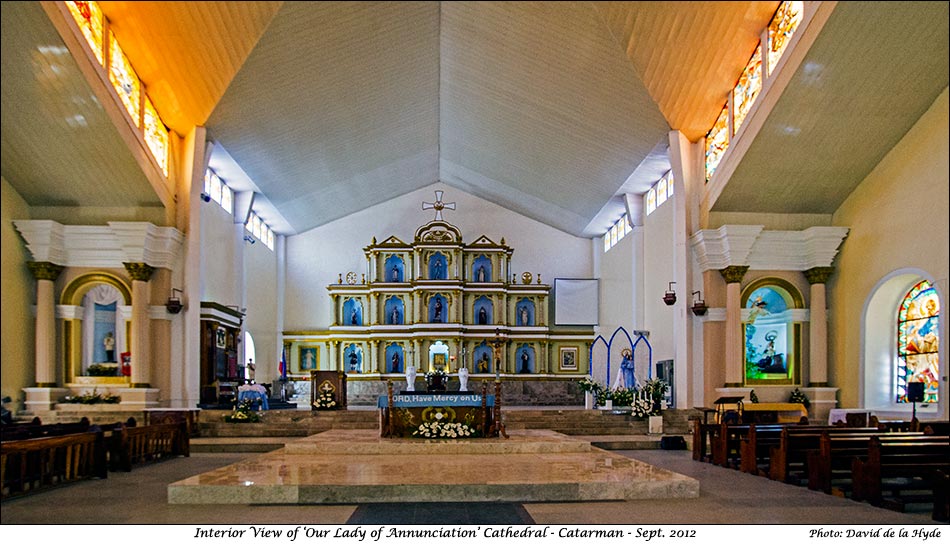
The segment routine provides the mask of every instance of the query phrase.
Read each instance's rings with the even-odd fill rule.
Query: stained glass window
[[[656,192],[655,188],[651,188],[647,193],[646,198],[646,210],[648,215],[652,213],[656,208]]]
[[[110,56],[109,76],[112,84],[137,128],[139,125],[139,119],[141,84],[129,61],[116,40],[114,34],[109,32]]]
[[[939,301],[935,288],[925,279],[914,286],[904,297],[899,310],[897,323],[898,347],[896,386],[896,399],[898,403],[907,403],[907,384],[913,382],[924,382],[924,403],[937,403],[939,372]]]
[[[710,180],[729,144],[728,117],[728,102],[721,111],[714,125],[707,134],[706,141],[705,161],[706,181]]]
[[[755,51],[746,67],[740,76],[739,80],[734,90],[734,133],[738,131],[762,87],[762,50],[761,45],[756,47]]]
[[[774,68],[779,61],[802,19],[804,8],[804,1],[784,1],[779,6],[768,27],[768,68],[769,74],[773,73]]]
[[[625,233],[629,234],[632,230],[632,226],[630,222],[630,217],[625,214],[623,218],[623,222]]]
[[[665,177],[659,180],[656,187],[656,206],[658,207],[666,201],[667,197],[667,181]]]
[[[668,199],[672,197],[674,193],[674,179],[672,170],[671,169],[667,176],[667,193]]]
[[[83,34],[86,40],[100,64],[104,64],[103,35],[104,18],[97,2],[67,1],[66,5]]]
[[[604,236],[604,250],[605,254],[611,247],[610,240],[610,235],[609,230]]]
[[[168,176],[168,156],[169,136],[168,132],[151,102],[151,101],[146,95],[145,100],[145,105],[143,113],[144,135],[146,143],[159,164],[164,174]]]

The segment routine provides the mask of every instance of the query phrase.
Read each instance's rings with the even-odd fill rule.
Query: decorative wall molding
[[[163,305],[151,305],[148,310],[148,316],[150,320],[172,320],[173,314],[168,313],[167,308]]]
[[[733,266],[748,265],[750,270],[787,270],[804,271],[812,268],[830,266],[842,242],[849,232],[848,227],[813,227],[800,231],[766,231],[763,226],[747,225],[725,225],[717,229],[698,230],[690,239],[693,252],[702,271],[717,270]]]
[[[69,319],[82,320],[84,310],[82,306],[74,305],[56,305],[55,310],[55,317],[58,319]]]
[[[62,266],[100,268],[124,268],[122,262],[140,262],[156,268],[175,269],[180,260],[184,244],[184,234],[172,227],[159,227],[147,222],[111,222],[105,226],[64,225],[50,220],[18,220],[13,223],[24,239],[34,261],[47,261]]]

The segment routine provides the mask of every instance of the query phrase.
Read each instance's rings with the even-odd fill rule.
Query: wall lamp
[[[248,234],[244,234],[244,241],[247,242],[252,245],[256,243],[256,241],[254,237]]]
[[[708,308],[705,302],[701,297],[701,291],[696,291],[692,293],[694,300],[691,310],[696,316],[701,316],[706,314]]]
[[[171,289],[172,292],[165,305],[168,313],[172,314],[176,314],[180,313],[183,308],[183,305],[180,299],[176,294],[181,294],[182,290],[174,288]]]
[[[210,202],[211,200],[211,195],[207,193],[203,192],[200,194],[200,198],[205,202]]]
[[[662,300],[666,305],[671,306],[676,303],[676,295],[672,287],[676,282],[669,282],[669,288],[663,296]]]

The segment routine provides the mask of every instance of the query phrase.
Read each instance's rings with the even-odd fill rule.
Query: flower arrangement
[[[102,394],[95,389],[91,392],[87,392],[76,396],[66,396],[62,402],[72,404],[116,404],[120,402],[120,397],[116,395],[108,393]]]
[[[809,406],[810,402],[806,395],[797,388],[795,388],[791,393],[789,399],[789,403],[800,403],[807,408]]]
[[[621,407],[632,406],[636,395],[636,390],[622,387],[619,387],[612,391],[613,407]]]
[[[583,392],[588,393],[592,393],[596,395],[602,390],[602,386],[597,382],[593,380],[589,377],[585,377],[585,378],[579,381],[578,386]]]
[[[89,376],[95,376],[99,377],[104,376],[117,376],[117,369],[116,365],[108,365],[100,364],[96,363],[89,366],[86,371]]]
[[[468,438],[477,436],[476,430],[464,423],[456,422],[443,422],[439,419],[422,423],[411,435],[426,438]]]
[[[253,411],[253,403],[249,400],[244,400],[235,406],[234,410],[231,413],[224,416],[224,421],[231,423],[253,423],[261,421],[260,415],[257,412]]]
[[[638,418],[644,418],[653,415],[653,403],[646,395],[639,393],[635,395],[631,404],[631,416]]]
[[[327,410],[337,408],[337,404],[332,390],[323,390],[312,404],[316,409]]]
[[[655,378],[644,383],[641,389],[643,393],[653,404],[650,415],[658,415],[661,410],[662,402],[669,388],[669,384],[662,380]]]
[[[444,370],[440,369],[435,370],[431,371],[425,373],[424,376],[426,383],[431,383],[435,378],[437,376],[442,378],[443,384],[446,380],[448,375]]]

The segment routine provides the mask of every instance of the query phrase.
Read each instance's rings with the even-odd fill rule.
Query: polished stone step
[[[294,453],[285,448],[179,481],[168,486],[168,503],[173,504],[294,504],[406,502],[539,502],[624,500],[670,498],[694,498],[699,496],[698,480],[594,447],[582,452],[584,442],[548,431],[510,433],[511,438],[451,440],[383,439],[366,430],[336,430],[294,441],[301,453]],[[305,451],[304,442],[312,442],[312,448],[342,452],[317,454]],[[362,444],[362,453],[348,453],[346,444]],[[542,452],[536,450],[559,447],[565,451]]]

